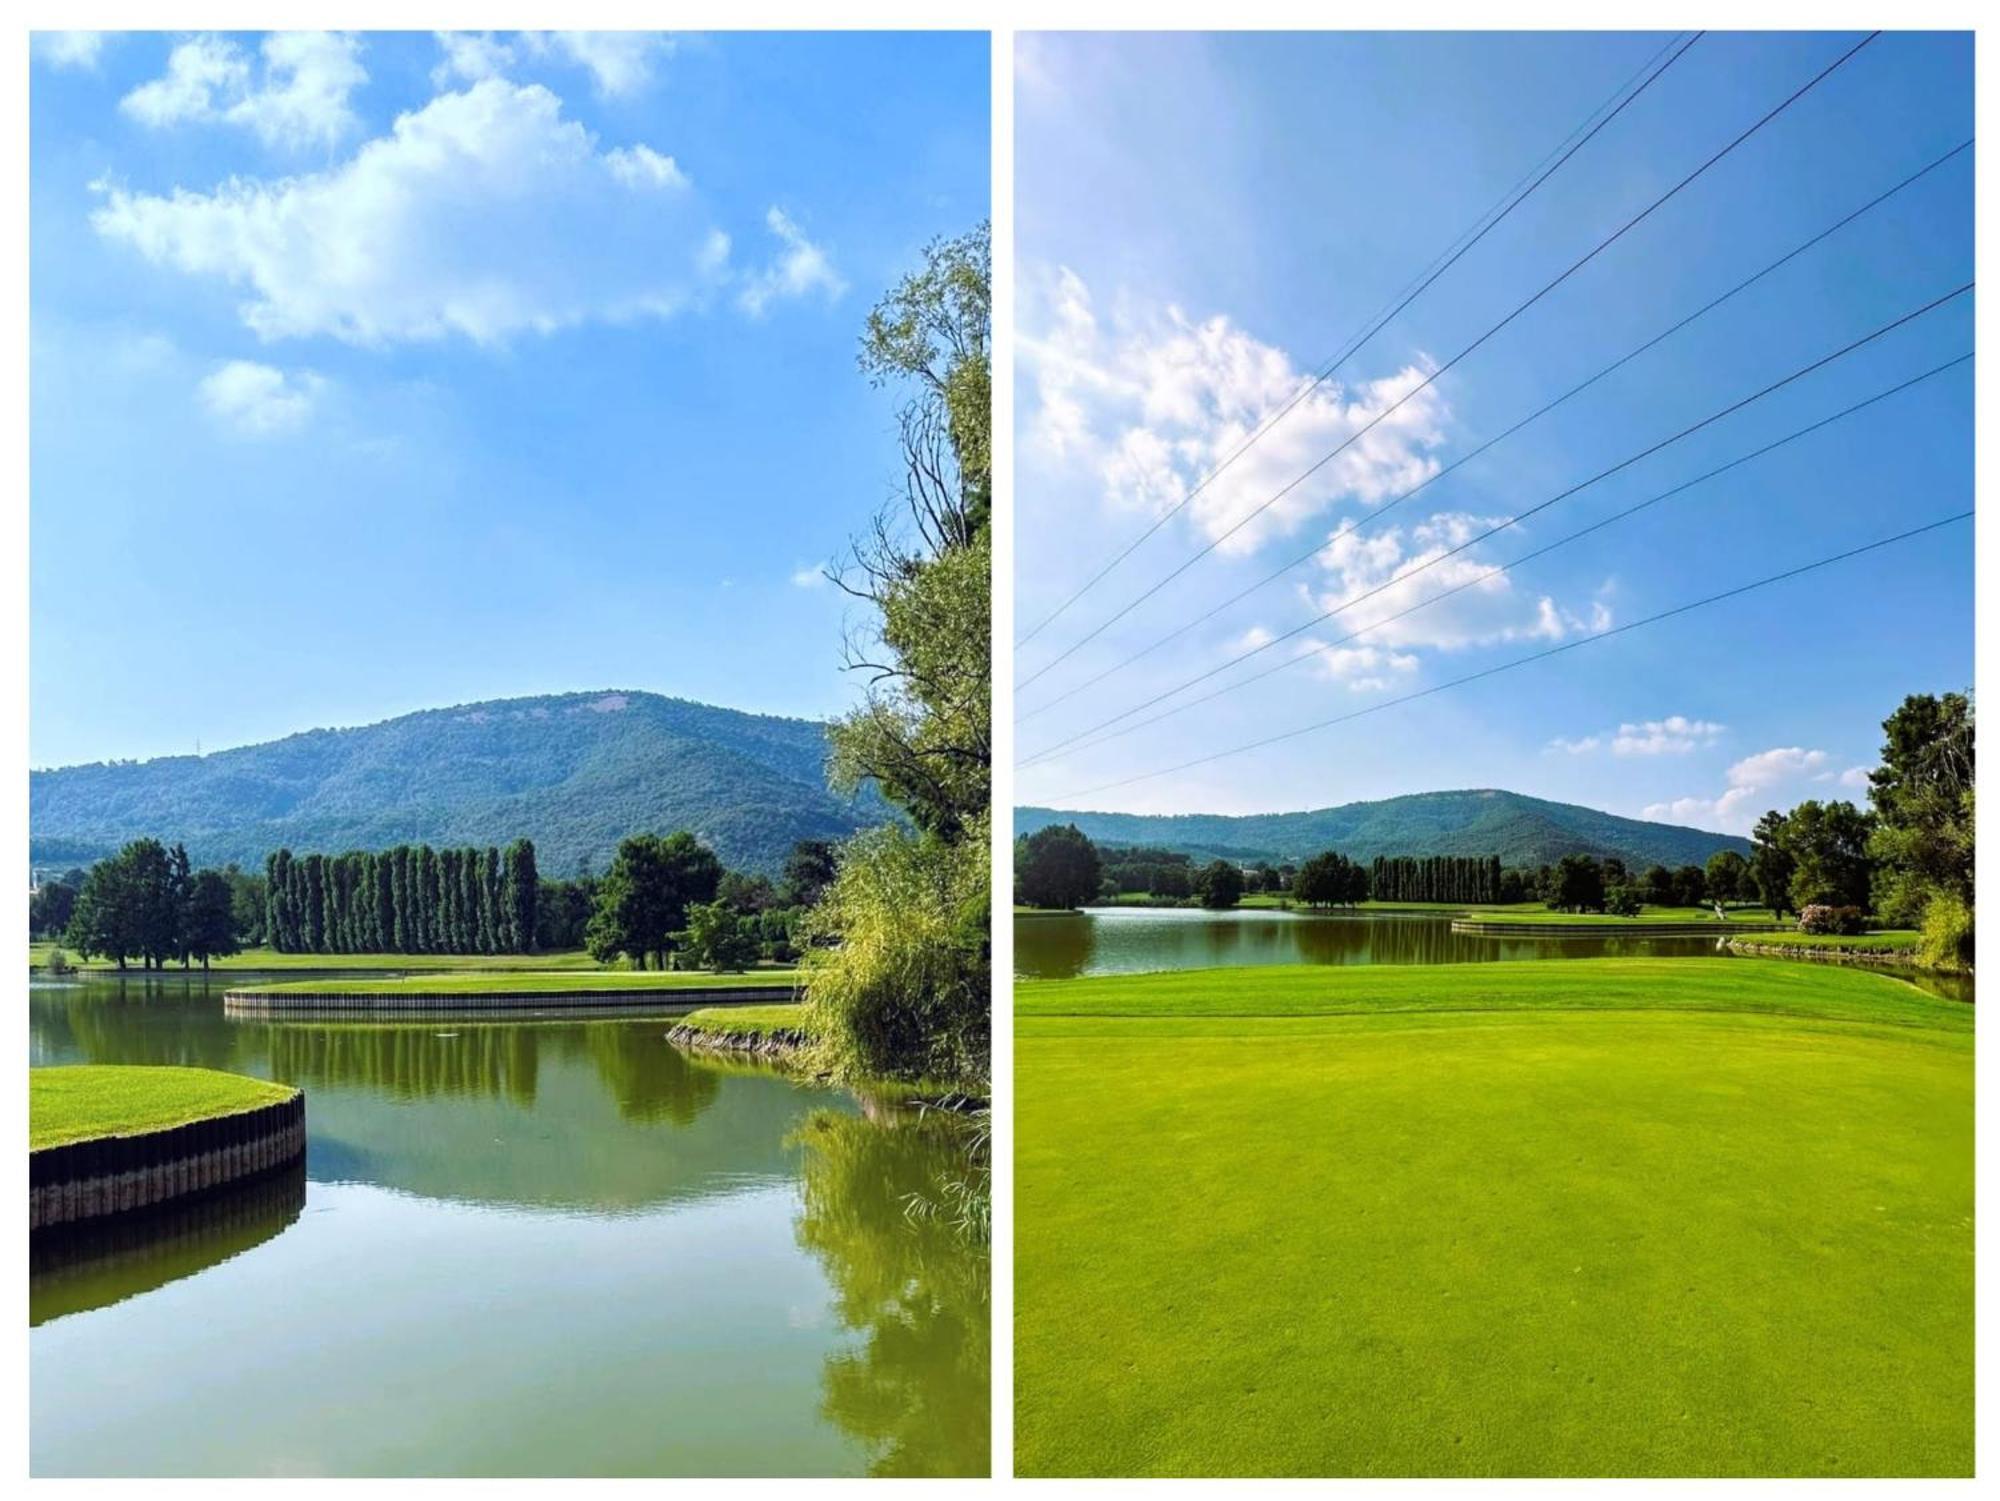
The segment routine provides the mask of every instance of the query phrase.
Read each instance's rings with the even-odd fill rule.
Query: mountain
[[[1699,864],[1722,848],[1749,854],[1749,842],[1740,837],[1621,817],[1577,805],[1547,801],[1499,789],[1423,793],[1302,812],[1237,816],[1195,814],[1163,816],[1067,811],[1027,806],[1014,812],[1017,837],[1051,824],[1073,823],[1096,843],[1147,845],[1185,852],[1199,859],[1296,861],[1330,848],[1365,863],[1378,855],[1499,855],[1508,866],[1538,866],[1570,853],[1620,857],[1631,869]]]
[[[775,874],[795,840],[838,839],[890,815],[873,788],[847,800],[826,787],[826,726],[815,721],[750,714],[646,693],[613,691],[499,700],[414,713],[360,728],[312,730],[267,743],[205,754],[30,772],[30,862],[38,867],[83,863],[141,835],[185,842],[196,864],[238,863],[260,869],[266,853],[284,845],[299,853],[383,848],[402,842],[488,845],[528,836],[546,875],[567,876],[585,858],[601,873],[622,836],[691,829],[730,867]]]

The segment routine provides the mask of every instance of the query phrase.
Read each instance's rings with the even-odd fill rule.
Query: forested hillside
[[[481,846],[531,838],[545,873],[567,876],[585,859],[601,872],[620,838],[637,832],[693,831],[731,868],[775,874],[799,839],[840,839],[889,815],[872,790],[853,800],[836,797],[825,784],[825,726],[813,721],[751,714],[639,692],[595,692],[485,702],[420,712],[359,728],[309,731],[276,741],[208,754],[30,772],[30,859],[36,865],[77,865],[143,835],[183,841],[197,864],[237,863],[260,870],[266,854],[284,845],[299,853],[386,849],[399,843]]]
[[[1535,867],[1573,853],[1622,858],[1629,867],[1701,865],[1718,849],[1748,853],[1749,841],[1735,836],[1627,818],[1576,805],[1546,801],[1506,791],[1489,789],[1424,793],[1300,812],[1238,816],[1192,814],[1165,816],[1086,812],[1027,807],[1015,810],[1015,832],[1021,836],[1051,824],[1073,823],[1094,841],[1118,845],[1148,845],[1184,852],[1201,859],[1299,861],[1330,848],[1364,864],[1377,856],[1496,855],[1509,867]]]

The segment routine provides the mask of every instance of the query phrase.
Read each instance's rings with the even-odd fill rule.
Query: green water
[[[220,984],[166,980],[30,986],[31,1063],[183,1063],[273,1077],[308,1091],[306,1167],[159,1217],[31,1244],[31,1468],[36,1475],[985,1475],[988,1462],[989,1275],[986,1252],[947,1225],[909,1216],[906,1200],[963,1175],[969,1135],[961,1123],[798,1082],[766,1068],[699,1061],[666,1044],[664,1017],[363,1023],[238,1020],[223,1016]]]
[[[1014,923],[1016,975],[1025,978],[1049,978],[1249,965],[1429,964],[1599,957],[1735,957],[1714,938],[1701,936],[1505,937],[1452,932],[1449,916],[1431,914],[1315,914],[1263,909],[1214,912],[1193,908],[1122,908],[1018,916]],[[1971,1001],[1972,978],[1891,971],[1936,994]]]

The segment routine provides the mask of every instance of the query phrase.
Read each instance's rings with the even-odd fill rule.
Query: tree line
[[[511,954],[531,951],[536,943],[539,889],[533,842],[520,838],[505,846],[433,849],[427,845],[399,845],[385,851],[295,855],[284,847],[266,859],[267,943],[283,953]]]

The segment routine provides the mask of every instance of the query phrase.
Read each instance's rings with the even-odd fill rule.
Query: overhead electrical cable
[[[1305,471],[1241,517],[1196,552],[1019,683],[1016,688],[1026,688],[1180,576],[1431,385],[1776,118],[1880,35],[1875,31],[1858,42],[1571,265],[1363,425]]]

